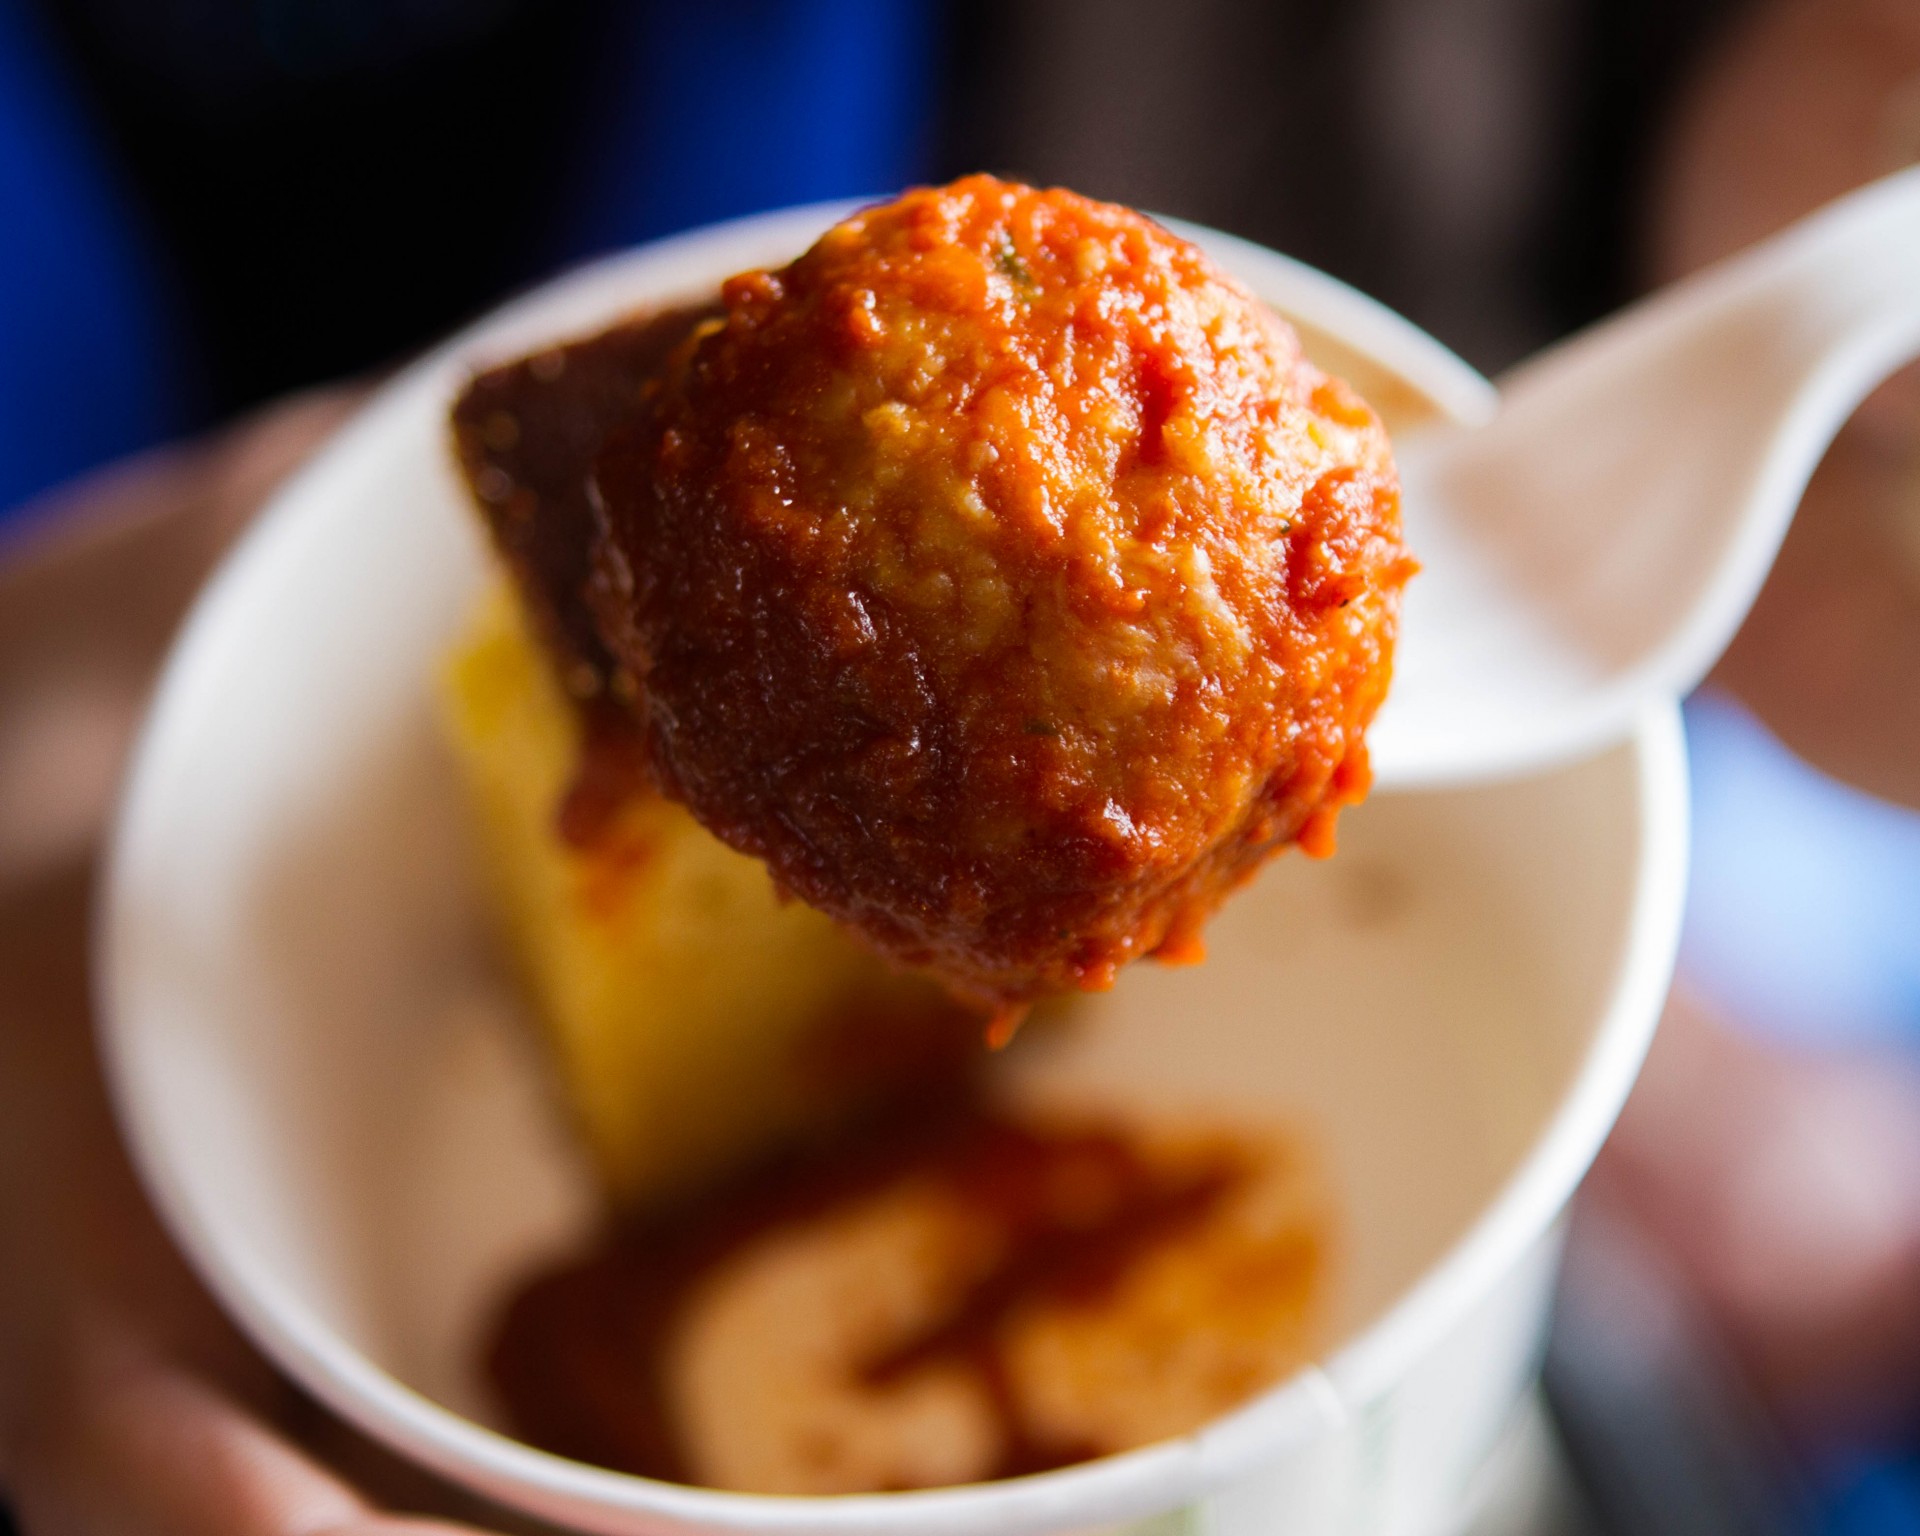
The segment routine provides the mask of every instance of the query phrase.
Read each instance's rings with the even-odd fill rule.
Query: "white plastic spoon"
[[[1778,235],[1552,348],[1500,380],[1500,409],[1489,425],[1410,436],[1401,447],[1408,538],[1424,569],[1408,589],[1393,691],[1368,737],[1381,786],[1416,787],[1496,778],[1569,760],[1623,735],[1648,701],[1685,692],[1702,678],[1740,625],[1765,576],[1809,477],[1844,419],[1877,383],[1920,352],[1920,167],[1852,193]]]

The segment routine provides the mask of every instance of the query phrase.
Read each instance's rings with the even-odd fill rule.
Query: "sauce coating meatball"
[[[636,682],[646,749],[659,784],[727,843],[764,859],[782,888],[854,926],[883,952],[1007,1013],[1049,991],[1104,987],[1135,956],[1193,957],[1204,918],[1265,859],[1290,843],[1327,852],[1338,808],[1365,795],[1364,731],[1387,687],[1400,588],[1414,567],[1401,544],[1397,483],[1383,427],[1355,393],[1306,362],[1291,329],[1189,243],[1134,212],[1074,195],[975,177],[856,213],[785,269],[742,274],[667,363],[648,409],[606,446],[594,477],[604,521],[593,592],[604,638]]]

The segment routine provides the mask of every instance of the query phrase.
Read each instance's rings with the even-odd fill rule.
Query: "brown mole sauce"
[[[632,1215],[606,1232],[593,1250],[534,1278],[511,1299],[489,1347],[487,1365],[515,1432],[536,1446],[582,1461],[664,1480],[688,1482],[688,1463],[668,1396],[666,1363],[683,1311],[703,1282],[749,1246],[780,1229],[843,1210],[908,1178],[931,1180],[1004,1237],[998,1260],[945,1314],[866,1361],[859,1374],[877,1387],[937,1365],[972,1373],[995,1410],[1003,1451],[990,1475],[998,1479],[1054,1469],[1101,1455],[1100,1447],[1051,1440],[1024,1422],[1005,1372],[1003,1329],[1016,1312],[1036,1302],[1095,1305],[1145,1254],[1199,1224],[1250,1172],[1229,1150],[1177,1170],[1153,1164],[1125,1133],[1110,1127],[1049,1128],[1020,1123],[950,1084],[946,1091],[907,1097],[811,1148],[770,1160],[678,1204]]]

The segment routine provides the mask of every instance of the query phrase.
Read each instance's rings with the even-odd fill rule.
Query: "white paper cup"
[[[395,380],[283,491],[204,596],[169,666],[132,775],[106,889],[99,955],[104,1053],[133,1153],[173,1234],[224,1303],[274,1361],[345,1417],[407,1454],[512,1506],[593,1531],[1014,1533],[1095,1529],[1137,1521],[1219,1533],[1425,1532],[1450,1522],[1532,1376],[1555,1255],[1555,1221],[1614,1118],[1644,1052],[1669,975],[1683,889],[1685,779],[1676,711],[1661,708],[1605,756],[1547,776],[1475,791],[1381,798],[1342,819],[1342,853],[1329,864],[1283,859],[1213,924],[1209,964],[1189,971],[1136,966],[1086,1029],[1036,1067],[1119,1103],[1254,1111],[1309,1127],[1325,1154],[1347,1225],[1331,1352],[1319,1363],[1192,1436],[1061,1472],[952,1490],[821,1499],[744,1496],[663,1484],[569,1463],[494,1430],[475,1366],[481,1327],[513,1277],[591,1220],[591,1195],[553,1116],[484,937],[459,793],[434,731],[433,677],[489,570],[481,538],[446,457],[445,410],[471,368],[600,324],[627,307],[696,295],[739,268],[789,258],[840,210],[814,208],[722,226],[583,270],[509,307]],[[1329,279],[1239,241],[1192,231],[1275,306],[1348,343],[1458,418],[1486,411],[1486,383],[1409,325]]]

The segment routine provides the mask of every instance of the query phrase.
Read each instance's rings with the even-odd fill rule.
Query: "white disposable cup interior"
[[[285,1371],[365,1430],[454,1479],[534,1514],[600,1531],[1012,1532],[1087,1528],[1180,1507],[1341,1423],[1391,1388],[1544,1234],[1590,1162],[1637,1072],[1670,973],[1684,875],[1685,781],[1676,711],[1655,710],[1614,750],[1556,774],[1469,791],[1378,798],[1342,821],[1342,853],[1329,863],[1282,859],[1215,922],[1203,968],[1135,967],[1085,1028],[1025,1070],[1117,1107],[1281,1117],[1323,1147],[1345,1214],[1345,1256],[1327,1357],[1194,1435],[1073,1469],[958,1489],[821,1499],[737,1495],[628,1477],[531,1450],[498,1430],[475,1364],[481,1329],[515,1274],[580,1236],[593,1205],[487,941],[456,780],[435,731],[434,679],[491,569],[447,456],[444,413],[471,370],[644,306],[698,295],[737,269],[786,260],[843,209],[798,209],[702,231],[577,271],[483,321],[397,378],[278,496],[202,598],[168,667],[137,756],[106,882],[98,956],[104,1057],[136,1161],[170,1229],[224,1304]],[[1430,339],[1354,291],[1267,250],[1187,228],[1266,300],[1460,420],[1485,415],[1489,386]]]

